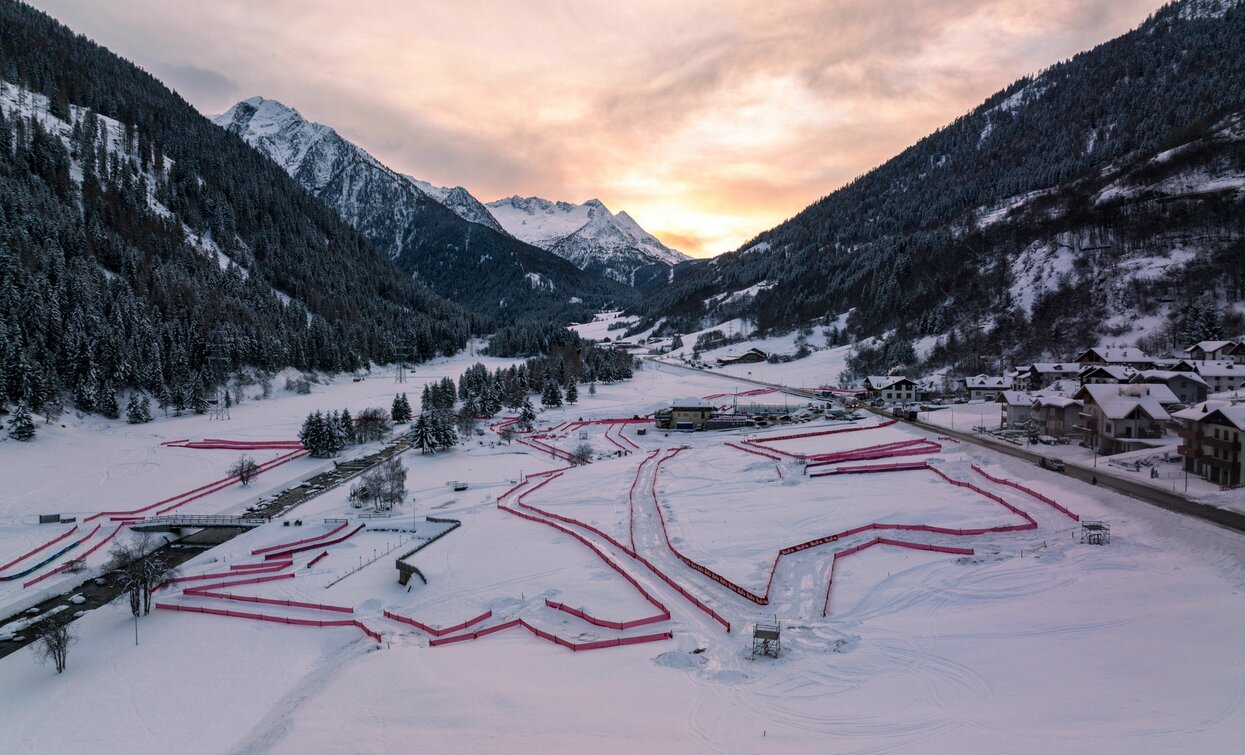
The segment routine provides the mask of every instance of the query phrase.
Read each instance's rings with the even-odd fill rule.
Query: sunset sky
[[[255,94],[277,99],[360,145],[392,167],[436,184],[464,186],[484,202],[518,193],[579,202],[596,196],[615,212],[624,209],[663,241],[696,257],[726,252],[896,153],[1010,82],[1133,28],[1163,3],[1159,0],[827,0],[823,2],[662,0],[379,2],[175,0],[34,0],[33,4],[155,74],[207,114],[221,113],[238,100]]]

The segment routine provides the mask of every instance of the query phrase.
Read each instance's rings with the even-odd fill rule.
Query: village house
[[[1135,374],[1130,382],[1141,383],[1159,383],[1167,385],[1175,395],[1181,404],[1189,405],[1206,400],[1208,389],[1206,381],[1195,372],[1190,372],[1166,370],[1145,370]]]
[[[1075,361],[1080,365],[1100,364],[1125,365],[1138,369],[1148,369],[1152,367],[1153,359],[1136,348],[1128,347],[1107,347],[1099,346],[1088,349],[1076,357]]]
[[[904,376],[870,376],[865,379],[866,395],[872,399],[881,399],[887,402],[908,402],[917,400],[918,387],[914,381]]]
[[[1245,433],[1245,404],[1211,400],[1177,412],[1174,416],[1182,425],[1177,431],[1182,441],[1177,452],[1182,456],[1185,471],[1224,487],[1240,486],[1245,479],[1245,462],[1241,450],[1242,437]]]
[[[1078,435],[1075,430],[1083,407],[1082,402],[1070,397],[1054,395],[1042,395],[1035,398],[1032,405],[1031,416],[1032,420],[1037,423],[1039,434],[1060,441],[1065,441]]]
[[[716,360],[719,366],[723,366],[735,364],[747,364],[765,362],[769,355],[763,350],[754,347],[740,354],[728,354],[721,357]]]
[[[1007,429],[1018,430],[1023,429],[1030,418],[1034,399],[1028,392],[1007,390],[999,392],[996,402],[1001,405],[1001,429]]]
[[[1215,361],[1199,361],[1191,362],[1197,374],[1206,382],[1209,394],[1213,394],[1236,391],[1245,386],[1245,366],[1229,360],[1217,360]]]
[[[1232,352],[1239,346],[1236,342],[1224,340],[1204,340],[1185,349],[1184,353],[1188,359],[1198,361],[1232,359]]]
[[[1078,376],[1081,366],[1075,363],[1034,363],[1021,370],[1014,381],[1012,386],[1013,390],[1035,391],[1058,380],[1065,379],[1074,379]]]
[[[654,414],[655,424],[658,429],[691,431],[704,430],[714,412],[714,407],[706,401],[695,397],[674,400],[670,409],[660,410]]]
[[[1225,358],[1230,358],[1238,364],[1245,365],[1245,342],[1242,342],[1235,345],[1225,356]]]
[[[1087,444],[1102,454],[1107,455],[1160,445],[1166,423],[1170,418],[1167,407],[1178,403],[1176,397],[1165,384],[1136,383],[1132,384],[1087,384],[1073,397],[1083,404],[1076,429],[1082,433]]]
[[[983,374],[964,378],[962,382],[967,392],[970,401],[994,401],[1000,392],[1010,387],[1010,381],[1005,377],[990,376]]]

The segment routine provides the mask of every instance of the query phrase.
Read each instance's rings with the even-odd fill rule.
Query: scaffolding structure
[[[1110,543],[1110,525],[1104,521],[1086,520],[1082,520],[1080,542],[1084,544],[1101,545],[1105,545]]]
[[[757,623],[754,629],[752,647],[752,658],[755,659],[758,655],[778,658],[780,654],[780,638],[781,630],[779,624],[763,624]]]

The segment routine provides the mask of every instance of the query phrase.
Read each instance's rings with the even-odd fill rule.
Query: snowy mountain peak
[[[626,212],[612,213],[599,199],[593,198],[580,204],[516,195],[488,203],[487,207],[503,228],[515,237],[558,254],[581,268],[600,272],[620,282],[635,286],[637,270],[653,266],[670,267],[688,259],[685,255],[666,246],[642,228]]]
[[[466,220],[484,225],[500,232],[505,232],[485,207],[462,187],[443,188],[406,175],[394,173],[364,150],[342,138],[333,128],[306,119],[296,110],[276,100],[255,96],[239,102],[224,114],[210,118],[214,123],[240,136],[249,144],[261,150],[317,195],[328,183],[341,175],[344,167],[356,163],[363,163],[372,169],[389,173],[412,186],[420,193],[445,206]]]

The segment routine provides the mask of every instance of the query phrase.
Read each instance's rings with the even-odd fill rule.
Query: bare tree
[[[355,432],[360,444],[379,440],[389,433],[391,429],[391,421],[388,411],[382,408],[371,407],[361,411],[355,422]]]
[[[247,486],[259,472],[259,466],[255,459],[248,455],[242,455],[229,469],[226,473],[230,476],[237,476],[240,482],[243,486]]]
[[[582,443],[573,451],[571,460],[574,465],[584,465],[590,463],[595,454],[594,448],[590,445],[586,443]]]
[[[475,430],[479,422],[476,416],[465,409],[456,414],[456,423],[459,434],[464,440],[470,436]]]
[[[70,630],[68,622],[49,619],[40,623],[36,629],[42,661],[52,660],[58,673],[63,673],[67,665],[67,658],[69,647],[76,642],[76,638]]]
[[[513,438],[514,438],[515,432],[511,427],[507,426],[502,428],[498,431],[499,438],[504,441],[508,445],[510,445]]]
[[[152,594],[157,587],[175,576],[177,571],[165,552],[159,550],[160,544],[154,542],[147,532],[137,539],[127,543],[119,543],[111,549],[108,567],[120,575],[129,597],[131,610],[135,616],[150,613]]]
[[[360,499],[371,501],[377,510],[388,510],[404,501],[406,494],[405,484],[407,475],[407,470],[400,459],[395,457],[375,466],[363,476],[363,486],[367,497],[359,496]]]

